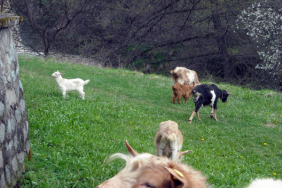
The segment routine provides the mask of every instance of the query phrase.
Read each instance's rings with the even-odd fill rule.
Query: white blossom
[[[281,50],[282,38],[282,9],[278,9],[268,8],[272,6],[268,6],[269,2],[266,0],[262,1],[254,4],[241,12],[241,15],[238,16],[237,23],[237,28],[247,30],[246,34],[250,36],[256,43],[258,53],[260,57],[265,63],[265,67],[272,68],[279,63],[282,58],[282,48]]]

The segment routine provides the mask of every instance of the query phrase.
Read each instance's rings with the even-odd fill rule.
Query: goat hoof
[[[189,120],[188,123],[192,123],[192,120]]]

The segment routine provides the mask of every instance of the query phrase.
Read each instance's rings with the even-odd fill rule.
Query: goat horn
[[[129,153],[134,157],[140,154],[134,150],[129,144],[127,140],[126,139],[125,144]]]

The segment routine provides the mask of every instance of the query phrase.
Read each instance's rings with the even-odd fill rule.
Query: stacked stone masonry
[[[22,17],[1,13],[0,14],[0,79],[0,148],[1,146],[0,155],[0,188],[10,187],[14,187],[24,171],[24,157],[30,152],[28,117],[24,97],[24,91],[19,75],[19,67],[17,53],[13,39],[11,29],[14,25],[18,24],[22,21]]]

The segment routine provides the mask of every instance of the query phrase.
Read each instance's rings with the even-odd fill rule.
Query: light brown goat
[[[193,82],[195,82],[195,85],[199,85],[200,83],[198,79],[198,76],[196,72],[192,70],[190,70],[184,67],[176,67],[175,69],[170,71],[170,72],[172,76],[172,80],[173,78],[174,83],[179,83],[183,85],[192,85]]]
[[[156,149],[156,156],[165,156],[172,160],[180,163],[184,155],[188,153],[192,151],[190,150],[182,152],[180,151],[182,147],[183,143],[183,137],[181,132],[178,128],[178,124],[176,122],[169,120],[170,121],[165,121],[160,123],[159,128],[155,136],[154,143],[154,145]]]
[[[123,154],[116,154],[111,157],[111,159],[120,158],[126,160],[126,166],[115,176],[96,187],[97,188],[206,188],[207,186],[206,182],[206,178],[198,171],[193,170],[192,168],[182,163],[175,162],[163,157],[159,157],[152,155],[148,153],[138,154],[126,141],[126,145],[129,152],[132,156],[128,156]]]
[[[175,97],[180,105],[181,103],[181,98],[182,96],[185,100],[185,103],[190,99],[193,88],[194,90],[196,86],[194,82],[193,83],[192,87],[191,85],[183,85],[179,83],[175,83],[172,87],[173,93],[172,98],[172,102],[175,103]]]

